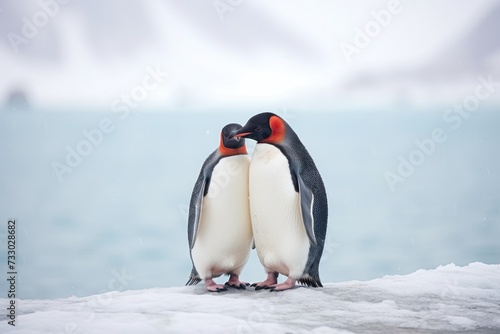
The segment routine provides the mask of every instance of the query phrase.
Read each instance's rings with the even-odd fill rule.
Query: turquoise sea
[[[89,295],[109,291],[185,285],[191,268],[187,242],[187,208],[194,183],[204,160],[218,145],[220,129],[227,123],[236,122],[244,124],[249,117],[258,112],[212,112],[197,113],[134,111],[122,118],[110,112],[83,111],[3,110],[0,114],[0,266],[7,273],[7,221],[14,218],[17,224],[16,265],[18,274],[17,289],[19,298],[54,298]],[[315,160],[327,188],[330,211],[328,235],[320,271],[323,282],[372,279],[386,275],[406,274],[422,268],[427,269],[451,263],[465,265],[471,262],[500,263],[500,114],[495,106],[482,107],[467,118],[452,122],[443,118],[447,105],[418,110],[309,112],[302,110],[290,110],[280,113],[295,130]],[[253,251],[241,278],[250,282],[262,279],[265,275]],[[440,134],[438,142],[433,139],[436,130]],[[391,174],[392,188],[387,178]]]

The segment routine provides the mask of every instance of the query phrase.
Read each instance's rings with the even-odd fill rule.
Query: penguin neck
[[[230,156],[243,154],[247,154],[246,145],[243,146],[238,148],[228,148],[221,144],[218,149],[219,154],[222,156]]]

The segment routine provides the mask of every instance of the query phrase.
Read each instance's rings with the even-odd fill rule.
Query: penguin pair
[[[322,255],[326,233],[328,209],[325,187],[313,160],[293,129],[280,117],[272,113],[262,113],[251,117],[243,127],[237,124],[229,124],[222,129],[219,148],[210,155],[203,165],[192,194],[189,213],[188,236],[193,269],[186,285],[198,284],[203,278],[207,291],[225,291],[227,286],[243,289],[249,284],[240,281],[239,276],[254,243],[259,259],[267,274],[267,278],[261,282],[252,284],[256,290],[267,288],[274,292],[293,288],[297,282],[314,287],[322,287],[319,275],[319,263]],[[247,154],[244,137],[257,141],[251,161]],[[223,274],[231,275],[228,282],[223,285],[216,284],[212,279]],[[286,282],[278,284],[277,279],[279,274],[287,276]]]

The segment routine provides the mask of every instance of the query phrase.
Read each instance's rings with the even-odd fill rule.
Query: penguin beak
[[[232,131],[228,136],[227,139],[230,140],[235,139],[236,141],[240,141],[242,139],[243,135],[244,134],[238,134],[238,130],[234,130],[236,131]]]
[[[246,138],[254,133],[252,127],[247,124],[241,128],[234,133],[233,136],[233,137],[242,138]]]
[[[241,133],[237,133],[232,136],[234,138],[239,138],[247,136],[251,134],[253,132],[245,132]]]

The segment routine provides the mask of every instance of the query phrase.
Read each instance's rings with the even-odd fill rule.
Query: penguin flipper
[[[299,188],[300,202],[301,213],[306,232],[310,241],[312,245],[316,246],[317,244],[316,238],[314,232],[314,218],[313,211],[314,199],[314,195],[309,187],[307,187],[302,178],[298,173],[297,175],[297,180]]]
[[[200,182],[199,186],[195,186],[196,192],[193,197],[193,201],[191,204],[191,210],[193,210],[194,215],[190,215],[189,226],[188,225],[189,231],[188,235],[190,236],[189,245],[191,250],[194,246],[196,239],[202,212],[203,198],[205,194],[205,190],[206,182],[205,178],[202,178],[197,181]]]

